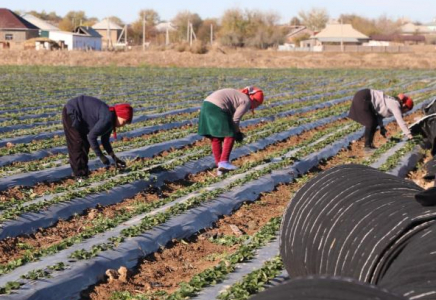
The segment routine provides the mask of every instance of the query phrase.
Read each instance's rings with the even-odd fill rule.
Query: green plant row
[[[150,212],[181,197],[193,192],[198,191],[211,184],[221,181],[231,175],[227,173],[223,178],[215,177],[209,177],[206,181],[195,183],[188,187],[178,190],[168,198],[149,203],[138,202],[130,204],[132,210],[119,212],[110,219],[106,218],[100,216],[92,221],[93,226],[85,230],[79,234],[68,238],[45,249],[32,249],[26,252],[22,258],[11,261],[4,265],[0,265],[0,274],[4,274],[9,272],[26,263],[37,260],[42,257],[56,253],[73,245],[81,242],[84,240],[92,237],[98,233],[101,233],[113,228],[137,215]],[[339,124],[334,127],[319,132],[310,139],[303,143],[307,145],[329,133],[333,132],[343,125]],[[256,163],[252,163],[243,166],[232,174],[242,173],[247,171],[254,167],[263,163],[263,160]],[[296,149],[295,145],[276,153],[276,155],[281,155],[292,149]],[[268,160],[275,156],[273,152],[265,159]],[[80,251],[75,256],[87,255]],[[121,240],[114,240],[118,242]],[[94,252],[97,251],[95,247]]]
[[[303,119],[298,118],[298,116],[294,116],[290,118],[283,118],[261,125],[264,130],[259,133],[255,134],[259,129],[248,131],[250,135],[243,144],[250,143],[261,138],[267,137],[273,133],[280,132],[289,128],[322,118],[329,116],[333,113],[337,113],[342,112],[344,107],[339,106],[325,110],[319,110],[309,118]],[[92,183],[111,178],[116,174],[109,172],[86,180],[82,183],[63,188],[59,187],[55,189],[56,194],[68,190],[77,192],[76,188],[86,186]],[[35,195],[32,188],[25,188],[20,191],[30,196],[28,198],[18,201],[11,199],[12,201],[1,203],[0,208],[4,209],[18,203],[23,203],[34,199]],[[130,165],[129,168],[132,171],[137,171],[145,167],[150,167],[150,161],[145,161],[139,160]],[[158,161],[155,158],[151,163],[153,164],[162,163],[162,160]],[[209,148],[206,145],[203,149]],[[206,156],[209,152],[204,152]]]
[[[281,162],[273,163],[260,170],[253,172],[240,179],[234,181],[225,187],[210,191],[203,191],[200,195],[193,197],[182,203],[178,203],[167,209],[166,211],[144,217],[139,225],[134,225],[121,231],[121,239],[117,239],[117,243],[124,240],[124,238],[133,237],[139,235],[155,226],[167,221],[172,217],[180,214],[205,202],[215,198],[219,195],[235,187],[257,179],[275,170],[284,168],[293,163],[295,159],[299,159],[311,153],[316,152],[340,138],[356,130],[357,126],[350,126],[349,129],[332,136],[316,145],[309,147],[304,147],[296,153],[295,157],[291,158],[284,158]],[[81,259],[88,259],[94,257],[102,251],[109,249],[113,249],[115,246],[112,241],[107,241],[109,242],[92,246],[90,250],[78,250],[71,255],[72,258]],[[253,168],[257,163],[249,163],[245,166]]]
[[[223,280],[226,276],[228,274],[234,271],[237,264],[250,260],[255,256],[256,250],[264,246],[273,239],[275,238],[280,226],[281,218],[279,217],[273,218],[251,237],[248,237],[248,241],[240,246],[236,251],[221,258],[219,263],[214,267],[208,269],[192,277],[190,281],[181,283],[179,289],[170,295],[162,294],[154,294],[149,296],[145,295],[132,295],[128,292],[116,292],[112,294],[111,299],[117,300],[140,299],[156,299],[177,300],[186,299],[195,295],[206,286],[211,285]]]

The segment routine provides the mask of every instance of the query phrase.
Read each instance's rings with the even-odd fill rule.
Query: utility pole
[[[187,25],[187,41],[189,44],[190,38],[190,20],[188,20]]]
[[[106,47],[108,51],[110,48],[110,29],[109,18],[106,18],[107,24],[107,38],[106,40],[107,44],[106,46],[108,47]]]
[[[146,27],[145,22],[145,10],[143,13],[143,51],[145,51],[145,31]]]
[[[190,23],[190,46],[192,46],[193,40],[196,40],[196,37],[195,32],[194,32],[192,23]]]
[[[340,21],[341,27],[341,52],[344,52],[343,36],[343,22],[341,17],[341,23]]]
[[[126,50],[128,50],[128,26],[126,23],[125,28],[125,40]]]
[[[210,33],[210,40],[212,46],[213,44],[213,24],[211,24]]]

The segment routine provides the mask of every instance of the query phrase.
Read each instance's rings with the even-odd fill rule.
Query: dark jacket
[[[102,155],[97,139],[100,135],[102,144],[107,153],[111,153],[113,150],[110,143],[110,136],[115,126],[115,113],[110,111],[108,105],[99,99],[93,97],[82,95],[68,101],[65,106],[68,114],[72,122],[73,127],[82,133],[86,134],[91,147],[97,156]]]

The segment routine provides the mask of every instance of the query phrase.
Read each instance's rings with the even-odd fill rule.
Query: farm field
[[[433,184],[422,180],[422,166],[431,156],[418,147],[420,138],[405,142],[395,121],[388,118],[386,127],[392,138],[385,139],[377,132],[375,142],[378,149],[370,155],[362,152],[363,127],[346,118],[353,94],[361,88],[381,89],[393,95],[403,92],[415,99],[415,107],[404,119],[410,124],[423,115],[421,108],[436,97],[436,70],[255,69],[68,67],[38,67],[0,66],[0,260],[0,291],[4,299],[151,299],[244,299],[287,277],[278,255],[277,234],[283,213],[292,196],[307,180],[334,166],[351,163],[368,165],[388,173],[408,178],[424,188]],[[66,101],[81,94],[97,97],[110,104],[130,102],[136,111],[132,124],[118,130],[118,140],[111,142],[118,156],[127,161],[127,169],[105,168],[91,151],[89,167],[93,171],[89,178],[79,182],[72,179],[61,121],[61,110]],[[217,177],[209,142],[196,134],[200,105],[207,95],[220,88],[240,88],[254,84],[264,90],[266,98],[263,106],[243,117],[242,126],[246,138],[235,146],[231,158],[238,169]]]

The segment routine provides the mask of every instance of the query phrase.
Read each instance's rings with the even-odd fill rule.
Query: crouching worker
[[[387,136],[387,132],[383,124],[383,118],[389,117],[393,116],[405,135],[410,139],[413,137],[405,122],[402,117],[402,114],[410,111],[413,107],[413,100],[403,94],[399,94],[398,97],[393,97],[386,95],[381,91],[370,89],[364,89],[357,92],[354,96],[348,117],[366,127],[364,135],[365,143],[364,151],[370,152],[374,149],[376,149],[373,143],[374,136],[378,126],[380,126],[380,133],[385,137]]]
[[[110,136],[113,131],[116,139],[116,128],[121,127],[132,122],[133,114],[133,108],[128,104],[120,104],[110,107],[102,101],[96,98],[82,95],[68,101],[64,107],[62,113],[62,120],[66,138],[70,164],[75,177],[85,177],[89,175],[88,162],[88,157],[90,146],[101,161],[106,166],[110,165],[110,160],[101,152],[97,138],[101,136],[101,143],[108,154],[112,157],[116,166],[122,168],[126,166],[125,162],[120,159],[114,154],[110,141]]]
[[[241,119],[250,109],[253,110],[262,104],[264,98],[263,91],[259,88],[250,86],[241,90],[233,89],[223,89],[216,91],[207,97],[204,101],[200,112],[198,134],[206,137],[211,140],[212,150],[218,170],[216,174],[221,175],[223,171],[228,171],[235,170],[237,167],[231,164],[229,160],[232,149],[235,141],[242,141],[244,136],[240,130],[239,125]]]

